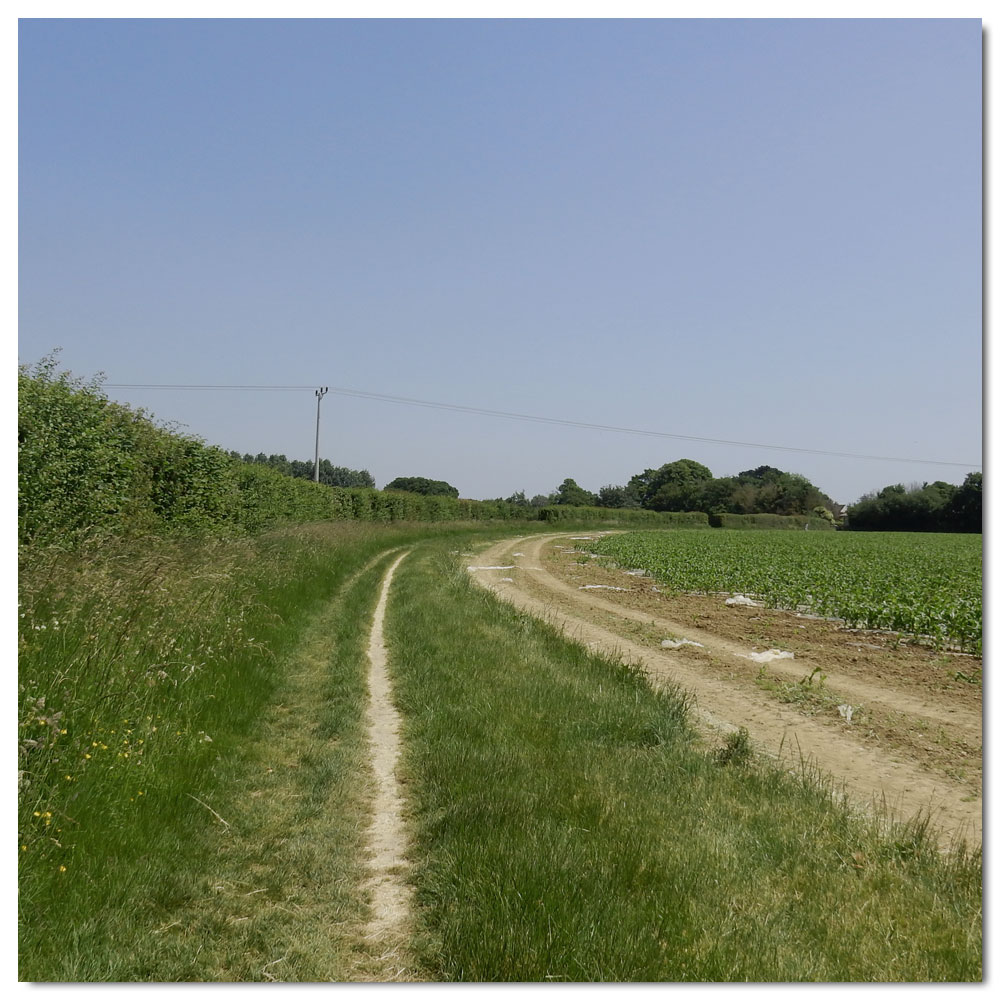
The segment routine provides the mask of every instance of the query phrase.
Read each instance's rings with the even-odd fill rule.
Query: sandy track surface
[[[981,800],[967,782],[955,781],[914,761],[905,751],[865,744],[845,721],[840,726],[807,715],[775,699],[753,682],[760,666],[749,659],[752,646],[670,617],[670,599],[664,594],[661,611],[630,608],[608,590],[581,589],[579,582],[561,579],[547,568],[554,543],[572,547],[570,532],[502,541],[466,560],[472,579],[516,606],[563,628],[569,638],[601,651],[618,654],[645,667],[652,683],[676,682],[693,696],[700,725],[713,741],[740,726],[746,726],[755,745],[794,767],[805,761],[829,775],[856,805],[881,810],[901,818],[928,813],[944,844],[959,836],[978,845],[982,836]],[[981,757],[981,714],[973,705],[939,704],[922,692],[850,674],[831,664],[825,666],[826,685],[847,703],[866,702],[887,717],[912,719],[947,731]],[[685,646],[676,651],[655,648],[634,638],[637,628],[654,629],[703,644],[699,647]],[[788,661],[774,661],[766,666],[773,674],[802,678],[802,662],[793,668]],[[808,635],[809,621],[794,624]]]
[[[368,736],[376,788],[371,825],[368,832],[368,844],[370,877],[365,886],[371,895],[372,916],[363,936],[377,946],[378,960],[386,980],[406,979],[410,964],[407,948],[411,892],[404,879],[408,841],[403,822],[403,800],[395,772],[400,752],[400,719],[392,702],[391,685],[387,670],[388,657],[384,639],[384,622],[389,590],[395,570],[408,553],[402,553],[386,572],[374,614],[368,650],[369,665],[369,703],[367,713]]]

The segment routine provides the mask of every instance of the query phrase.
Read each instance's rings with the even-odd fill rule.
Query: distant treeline
[[[768,515],[820,517],[834,524],[843,508],[803,476],[765,465],[732,476],[716,478],[705,465],[690,459],[681,459],[635,474],[625,486],[608,485],[593,493],[581,487],[572,479],[567,479],[552,493],[527,500],[523,491],[507,498],[507,502],[535,506],[547,505],[603,508],[621,510],[637,509],[658,512],[701,512],[705,514]]]
[[[527,499],[523,492],[512,494],[505,502],[526,507],[566,508],[575,510],[599,508],[621,512],[704,512],[713,527],[768,528],[838,527],[853,530],[950,532],[982,532],[982,473],[970,473],[960,487],[939,481],[930,484],[892,485],[864,497],[848,509],[830,498],[804,476],[764,465],[729,477],[715,478],[707,467],[691,459],[682,459],[634,475],[625,486],[608,485],[593,494],[568,478],[552,493]]]
[[[967,474],[961,487],[940,481],[928,484],[906,486],[899,484],[888,486],[876,493],[868,493],[847,510],[847,526],[852,530],[934,532],[982,532],[982,472]]]
[[[232,459],[248,464],[262,465],[287,476],[314,481],[315,462],[310,460],[290,460],[283,454],[266,455],[262,452],[255,455],[230,450],[229,455]],[[320,459],[318,483],[328,486],[374,488],[376,484],[374,479],[368,470],[355,470],[334,465],[327,459]]]

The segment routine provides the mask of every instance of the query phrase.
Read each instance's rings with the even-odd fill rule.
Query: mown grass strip
[[[478,981],[967,981],[981,978],[981,870],[978,857],[941,854],[919,826],[889,828],[859,819],[812,779],[790,777],[737,751],[716,755],[696,745],[678,692],[653,692],[638,671],[568,643],[557,632],[470,586],[465,574],[441,553],[423,549],[400,566],[388,612],[397,703],[404,718],[405,773],[413,814],[420,952],[428,979]]]

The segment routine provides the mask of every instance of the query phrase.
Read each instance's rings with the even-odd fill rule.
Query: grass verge
[[[940,853],[919,824],[901,827],[860,819],[811,776],[791,777],[756,759],[740,744],[714,754],[696,744],[678,691],[652,691],[638,669],[590,653],[475,587],[442,551],[425,546],[400,566],[389,607],[389,629],[397,703],[404,718],[405,772],[412,813],[420,953],[428,979],[477,981],[965,981],[981,979],[981,868],[979,856]]]
[[[390,548],[433,535],[460,540],[497,529],[418,525],[371,526],[344,523],[294,527],[254,538],[182,542],[151,538],[73,554],[28,550],[21,567],[19,663],[19,979],[35,981],[304,980],[349,977],[366,955],[355,951],[350,929],[364,903],[356,890],[359,810],[367,792],[360,744],[364,697],[364,653],[379,568],[363,569]]]

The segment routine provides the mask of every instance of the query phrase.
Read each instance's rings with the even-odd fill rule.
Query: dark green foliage
[[[626,489],[629,495],[643,508],[658,510],[692,510],[698,484],[712,479],[711,471],[702,464],[690,459],[682,459],[664,465],[655,470],[649,469],[632,477]]]
[[[321,484],[312,481],[313,463],[288,460],[282,455],[226,453],[195,438],[156,425],[146,413],[110,402],[100,390],[100,378],[89,382],[58,371],[53,355],[19,372],[19,543],[73,549],[90,536],[158,533],[240,534],[257,532],[276,524],[328,520],[356,520],[378,522],[537,519],[537,513],[518,502],[457,500],[458,491],[442,482],[425,494],[376,491],[370,473],[320,463]]]
[[[771,483],[776,483],[785,473],[781,470],[771,466],[763,465],[751,470],[746,470],[738,474],[737,479],[742,483],[750,482],[759,485]]]
[[[288,476],[313,480],[315,466],[313,461],[288,460],[284,454],[266,455],[262,452],[255,456],[230,450],[229,456],[235,460],[250,464],[262,465]],[[375,487],[374,479],[368,470],[356,470],[334,465],[327,459],[321,459],[319,465],[319,482],[324,485],[346,487]]]
[[[600,489],[596,502],[596,506],[607,508],[634,508],[639,506],[630,494],[627,487],[608,484]]]
[[[552,503],[559,505],[586,507],[596,506],[596,498],[593,494],[579,486],[572,478],[566,478],[552,496]]]
[[[960,487],[940,481],[907,487],[901,484],[889,485],[877,493],[866,494],[859,502],[848,509],[847,526],[850,530],[961,532],[978,533],[982,531],[982,472],[968,474]]]
[[[428,496],[445,496],[459,498],[459,490],[446,482],[433,480],[423,477],[398,477],[384,487],[388,490],[403,491]]]
[[[833,500],[823,493],[803,476],[767,466],[742,472],[736,477],[714,478],[707,467],[693,460],[681,459],[664,465],[657,469],[647,469],[631,478],[626,487],[604,487],[600,506],[639,506],[646,509],[664,511],[703,511],[710,514],[749,514],[808,515],[818,506],[829,509],[836,506]]]
[[[651,527],[685,527],[690,528],[709,527],[709,516],[701,512],[659,512],[639,509],[621,508],[580,507],[561,505],[554,505],[539,509],[539,519],[547,522],[558,521],[579,523],[598,522],[605,524],[641,524]]]
[[[968,474],[962,485],[956,489],[948,503],[947,518],[953,530],[965,532],[982,533],[982,472]]]

